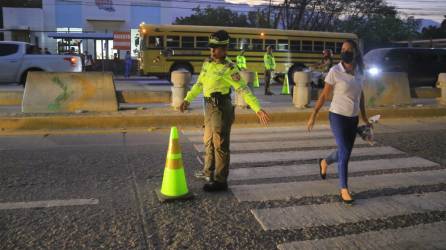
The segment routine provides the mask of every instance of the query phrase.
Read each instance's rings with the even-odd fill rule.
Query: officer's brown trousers
[[[218,107],[214,104],[205,101],[205,130],[204,134],[205,156],[204,173],[215,181],[223,183],[227,182],[227,178],[229,173],[230,155],[230,137],[231,127],[234,120],[234,108],[232,104],[231,99],[227,98]]]

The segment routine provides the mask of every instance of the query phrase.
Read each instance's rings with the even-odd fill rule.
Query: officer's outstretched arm
[[[248,87],[245,82],[241,77],[238,71],[234,70],[229,81],[230,81],[232,86],[239,95],[242,95],[245,101],[257,115],[261,124],[266,126],[270,120],[270,117],[267,112],[262,109],[261,108],[260,104],[255,96]]]
[[[183,112],[185,111],[183,110],[187,110],[190,104],[203,90],[203,86],[201,82],[201,73],[198,78],[196,83],[193,86],[190,91],[189,90],[183,102],[180,106],[180,111]]]
[[[269,123],[271,119],[269,115],[265,110],[261,109],[256,113],[256,114],[259,119],[260,123],[265,126],[268,126],[268,122]]]

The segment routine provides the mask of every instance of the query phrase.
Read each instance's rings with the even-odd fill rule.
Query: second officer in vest
[[[210,52],[211,56],[204,63],[199,76],[196,82],[188,93],[180,109],[183,112],[198,95],[203,92],[205,103],[205,129],[204,133],[205,155],[205,162],[203,171],[196,177],[202,177],[208,181],[203,187],[204,191],[210,192],[214,191],[227,190],[227,178],[229,173],[230,153],[229,148],[231,127],[234,120],[234,108],[230,96],[232,87],[243,96],[245,101],[257,115],[262,124],[267,125],[270,118],[266,112],[262,110],[257,99],[252,93],[245,82],[241,78],[237,66],[226,57],[230,37],[226,31],[221,30],[211,35],[209,41]]]

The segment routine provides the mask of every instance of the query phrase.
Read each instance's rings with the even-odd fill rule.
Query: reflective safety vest
[[[275,60],[272,54],[266,53],[265,52],[264,59],[265,69],[270,70],[275,70],[276,66]]]
[[[248,68],[247,67],[246,60],[245,56],[239,55],[238,55],[236,59],[237,63],[237,66],[240,70]]]
[[[237,93],[238,94],[242,95],[245,101],[256,114],[261,108],[261,107],[257,99],[248,87],[245,81],[240,76],[239,70],[233,62],[228,57],[222,62],[216,62],[209,58],[204,63],[198,79],[186,96],[184,100],[190,103],[201,93],[206,97],[211,97],[211,93],[219,92],[224,95],[230,93],[230,89],[232,86]]]

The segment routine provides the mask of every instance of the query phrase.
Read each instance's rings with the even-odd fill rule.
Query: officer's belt
[[[212,103],[217,104],[222,101],[228,99],[230,100],[231,98],[231,90],[230,92],[226,94],[222,94],[221,92],[217,92],[211,93],[210,97],[204,97],[204,100],[209,103]]]

